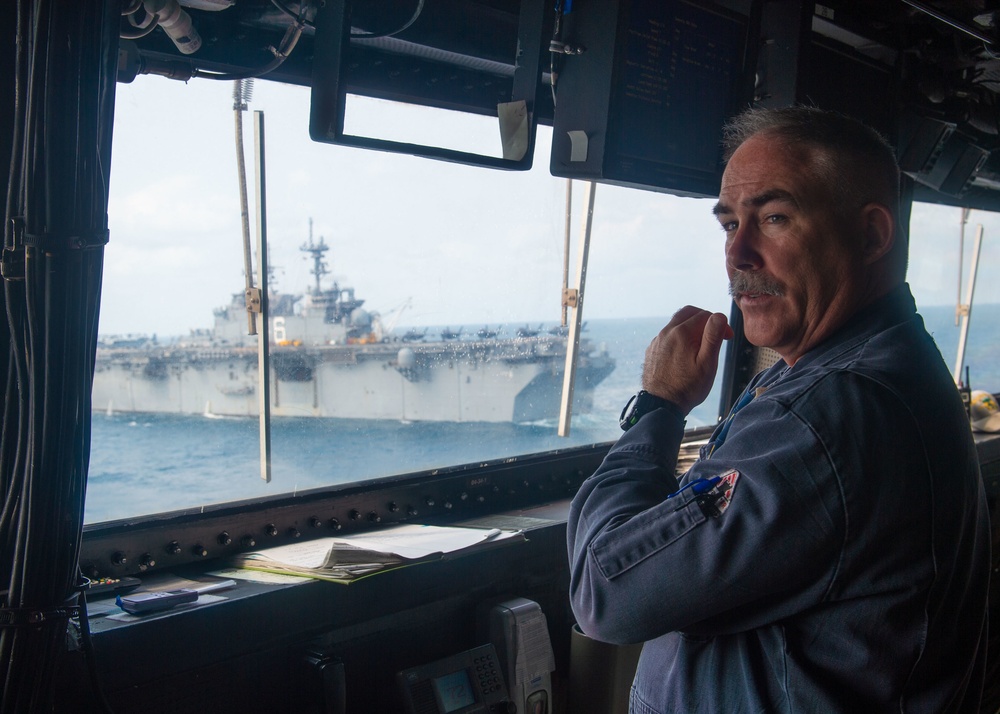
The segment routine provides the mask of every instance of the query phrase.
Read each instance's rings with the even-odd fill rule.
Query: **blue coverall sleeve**
[[[684,424],[678,413],[663,408],[646,415],[614,445],[595,474],[582,485],[571,506],[568,527],[572,606],[582,631],[596,639],[617,643],[643,642],[677,630],[714,634],[759,626],[801,608],[803,594],[821,601],[835,568],[842,506],[832,463],[820,439],[795,414],[759,398],[740,412],[741,425],[711,459],[698,461],[679,481],[673,475]],[[720,514],[690,489],[674,494],[694,479],[709,479],[735,471],[733,486]]]

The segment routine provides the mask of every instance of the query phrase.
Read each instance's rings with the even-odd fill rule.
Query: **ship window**
[[[993,280],[984,267],[1000,264],[1000,214],[975,209],[964,214],[962,208],[917,202],[913,209],[910,225],[910,256],[908,279],[927,328],[934,338],[950,371],[973,389],[981,389],[992,392],[1000,391],[1000,362],[995,358],[1000,344],[1000,282]],[[964,341],[964,358],[959,369],[959,348],[962,342],[962,305],[967,305],[978,226],[983,229],[978,275],[974,287],[972,306],[968,316],[967,337]]]
[[[236,167],[231,83],[142,78],[118,88],[109,209],[112,238],[106,256],[86,521],[92,523],[292,492],[614,440],[622,406],[639,386],[644,349],[674,311],[689,303],[729,314],[722,234],[711,214],[712,202],[602,185],[597,188],[584,307],[584,347],[577,371],[576,399],[569,437],[556,435],[564,345],[561,327],[567,181],[547,174],[552,131],[540,127],[532,172],[506,172],[311,142],[308,137],[309,90],[259,81],[249,108],[265,112],[271,319],[261,330],[271,347],[272,482],[261,481],[258,460],[256,339],[246,334],[241,216]],[[572,193],[569,274],[575,284],[587,184],[575,182]],[[688,418],[690,428],[715,423],[720,399],[717,390]],[[244,114],[252,226],[254,211],[252,121]]]

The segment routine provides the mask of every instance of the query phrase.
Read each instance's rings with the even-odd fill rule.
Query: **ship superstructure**
[[[312,256],[314,284],[303,294],[269,293],[268,335],[271,341],[271,412],[276,416],[445,421],[530,422],[558,418],[567,339],[561,332],[517,331],[514,337],[502,338],[493,330],[465,333],[447,328],[440,336],[412,329],[399,336],[384,328],[378,314],[366,311],[352,289],[336,283],[324,289],[323,278],[329,273],[324,256],[329,247],[321,237],[317,244],[311,237],[300,249]],[[258,414],[257,336],[246,335],[246,306],[241,292],[228,305],[215,310],[213,329],[194,331],[185,339],[162,345],[155,340],[105,338],[99,343],[93,393],[94,409],[109,411],[250,416]],[[615,367],[607,351],[583,341],[574,389],[574,413],[589,412],[594,389]]]

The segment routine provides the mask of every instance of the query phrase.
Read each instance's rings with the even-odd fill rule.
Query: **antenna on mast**
[[[315,277],[315,291],[318,295],[321,291],[321,278],[329,273],[329,268],[327,263],[323,259],[323,255],[329,248],[321,235],[318,243],[314,243],[313,236],[313,220],[310,216],[309,221],[309,233],[308,242],[300,246],[300,250],[312,254],[313,266],[310,272]]]

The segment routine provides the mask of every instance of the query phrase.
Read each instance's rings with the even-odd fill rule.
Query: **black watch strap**
[[[640,418],[645,414],[656,409],[665,407],[671,404],[669,401],[650,393],[645,390],[641,390],[632,396],[622,411],[620,418],[620,425],[623,431],[626,431],[637,423]]]

